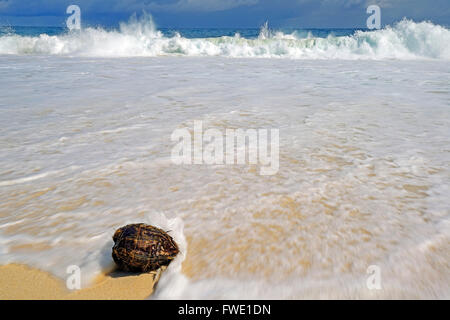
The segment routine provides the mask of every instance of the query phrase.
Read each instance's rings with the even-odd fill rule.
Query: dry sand
[[[153,273],[125,276],[102,275],[96,279],[95,284],[91,287],[75,291],[71,291],[66,288],[64,281],[55,277],[48,273],[22,265],[14,264],[8,264],[10,265],[0,266],[0,300],[32,299],[49,300],[55,299],[60,300],[78,299],[83,300],[99,299],[104,300],[114,300],[131,299],[135,300],[147,298],[153,291],[155,285],[159,279],[159,274]]]

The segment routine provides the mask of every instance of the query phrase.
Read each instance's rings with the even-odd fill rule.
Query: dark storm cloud
[[[57,21],[64,21],[66,16],[65,11],[68,5],[76,4],[81,7],[84,20],[94,24],[113,24],[126,19],[135,12],[139,13],[144,10],[152,14],[159,25],[166,26],[183,26],[190,27],[199,26],[236,27],[240,26],[244,27],[257,26],[267,19],[274,26],[323,27],[363,27],[367,18],[366,9],[369,4],[378,4],[382,9],[382,18],[383,24],[389,24],[404,17],[416,20],[430,20],[438,24],[450,25],[450,1],[446,0],[295,0],[102,0],[0,0],[0,24],[6,20],[10,23],[26,21],[31,21],[35,24],[45,25]]]

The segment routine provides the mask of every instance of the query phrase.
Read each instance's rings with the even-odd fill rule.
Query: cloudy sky
[[[121,21],[125,21],[135,12],[139,13],[144,10],[151,14],[159,27],[259,27],[267,19],[272,27],[309,27],[313,28],[342,27],[364,27],[367,18],[366,9],[369,4],[378,4],[381,8],[383,26],[406,17],[417,21],[428,20],[441,25],[450,26],[450,0],[0,0],[0,25],[18,25],[63,26],[67,17],[65,13],[67,6],[74,3],[81,7],[83,25],[101,25],[112,26],[116,25]]]

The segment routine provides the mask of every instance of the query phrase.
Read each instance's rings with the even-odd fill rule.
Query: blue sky
[[[68,5],[76,4],[81,7],[83,25],[99,25],[112,26],[116,25],[121,21],[126,21],[135,12],[139,13],[144,10],[152,15],[158,27],[173,27],[177,28],[188,27],[259,27],[267,19],[272,27],[327,28],[364,27],[367,18],[366,9],[369,4],[377,4],[382,8],[382,25],[390,24],[405,17],[418,21],[427,20],[446,26],[450,26],[450,0],[268,0],[0,0],[0,25],[12,25],[63,26],[67,17],[65,11]]]

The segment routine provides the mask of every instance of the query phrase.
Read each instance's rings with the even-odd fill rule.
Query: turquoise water
[[[243,38],[254,39],[260,35],[261,28],[185,28],[158,28],[166,37],[172,37],[178,32],[182,37],[190,39],[197,38],[205,38],[222,37],[224,36],[231,37],[239,33]],[[51,36],[68,34],[69,32],[68,28],[58,27],[39,27],[17,26],[0,27],[0,36],[13,34],[23,36],[35,37],[44,34]],[[347,29],[332,29],[328,28],[320,29],[315,28],[311,29],[277,28],[273,31],[276,31],[288,34],[296,33],[300,37],[307,37],[308,35],[315,37],[325,38],[330,35],[335,36],[348,36],[352,35],[357,31],[366,31],[368,30],[355,28]],[[111,28],[107,30],[115,30]]]

